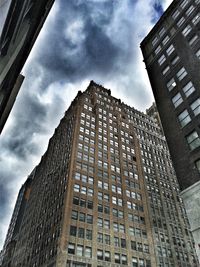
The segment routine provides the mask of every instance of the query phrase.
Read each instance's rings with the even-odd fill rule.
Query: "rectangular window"
[[[159,36],[162,37],[166,31],[164,27],[159,31]]]
[[[187,72],[183,66],[177,73],[176,75],[179,81],[181,81],[187,74]]]
[[[85,250],[85,257],[87,258],[91,258],[92,256],[92,249],[90,247],[86,247]]]
[[[195,164],[198,171],[200,174],[200,159],[196,161]]]
[[[192,110],[193,111],[195,116],[198,116],[196,115],[200,114],[200,98],[199,98],[195,100],[190,106]]]
[[[68,253],[71,254],[75,254],[75,244],[71,243],[69,243],[68,246]]]
[[[179,61],[179,58],[180,60],[179,56],[176,56],[172,59],[171,64],[174,65]]]
[[[127,265],[127,256],[126,255],[122,255],[121,258],[122,264]]]
[[[170,92],[175,86],[176,88],[176,83],[174,78],[173,78],[167,83],[167,87]]]
[[[155,54],[158,54],[161,50],[161,46],[159,45],[155,50]]]
[[[197,132],[195,131],[194,131],[186,137],[186,139],[188,143],[191,150],[193,150],[198,147],[200,146],[200,139]]]
[[[189,0],[184,0],[180,5],[180,6],[183,10],[189,2]]]
[[[200,20],[200,13],[199,13],[196,15],[195,16],[192,20],[192,22],[195,26]]]
[[[189,45],[192,46],[198,39],[198,35],[196,35],[192,37],[189,41]]]
[[[178,27],[182,27],[180,26],[185,22],[185,18],[183,17],[182,17],[178,20],[177,25]]]
[[[163,39],[162,44],[164,45],[170,40],[169,36],[167,36]]]
[[[196,53],[197,58],[200,59],[200,48]]]
[[[183,30],[182,33],[184,37],[185,35],[185,37],[189,34],[192,29],[191,25],[188,24]]]
[[[138,262],[137,258],[133,257],[132,258],[132,267],[138,267],[139,265],[138,266]]]
[[[109,251],[105,251],[104,255],[105,261],[111,261],[110,251],[109,253]]]
[[[183,127],[188,124],[191,120],[191,118],[187,110],[184,110],[183,112],[178,115],[178,119],[182,127]]]
[[[158,60],[158,64],[161,65],[166,61],[166,59],[165,55],[162,55]]]
[[[86,229],[86,239],[91,240],[92,240],[92,230]]]
[[[175,19],[179,16],[180,12],[181,11],[177,10],[172,14],[172,18]]]
[[[72,226],[71,224],[70,229],[70,235],[72,236],[76,236],[77,232],[77,227],[76,226]]]
[[[173,52],[175,49],[173,45],[170,45],[166,50],[166,52],[168,56],[173,53]]]
[[[192,5],[187,9],[186,14],[187,16],[191,16],[189,15],[194,11],[195,7]]]
[[[183,91],[186,97],[187,97],[192,94],[195,90],[195,89],[191,81],[189,82],[183,87]]]
[[[103,251],[101,250],[97,250],[97,259],[99,260],[103,260]]]
[[[170,71],[170,67],[168,65],[162,72],[163,75],[165,75]]]
[[[78,218],[78,212],[73,210],[72,211],[71,217],[73,220],[77,220]]]
[[[174,103],[175,108],[179,106],[183,101],[182,97],[180,93],[177,93],[172,99],[173,105]]]
[[[77,245],[77,254],[76,252],[77,256],[83,256],[83,246],[81,245]]]
[[[120,265],[120,254],[116,253],[115,253],[114,257],[115,259],[115,263],[119,263]]]

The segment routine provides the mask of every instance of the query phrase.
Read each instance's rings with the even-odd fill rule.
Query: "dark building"
[[[32,181],[30,195],[24,213],[14,251],[10,260],[12,267],[26,266],[37,267],[47,266],[52,267],[99,267],[106,266],[119,267],[123,266],[144,267],[195,267],[199,266],[195,256],[194,247],[185,210],[179,194],[179,188],[170,158],[165,139],[159,127],[154,119],[128,106],[117,99],[111,96],[111,91],[91,82],[86,91],[78,94],[65,114],[50,141],[47,149],[35,171]]]
[[[8,267],[11,266],[11,261],[14,251],[19,232],[19,231],[23,217],[25,208],[28,200],[29,198],[31,187],[31,183],[33,178],[33,174],[31,174],[24,184],[22,186],[19,192],[15,206],[12,216],[10,224],[8,230],[6,238],[4,245],[4,247],[1,253],[2,255],[1,264]]]
[[[16,0],[0,0],[0,16],[1,14],[0,23],[1,23],[0,28],[0,134],[2,130],[16,98],[24,78],[20,73],[25,62],[38,35],[49,12],[54,1],[55,0],[26,0],[22,1]]]
[[[158,22],[142,42],[141,47],[143,53],[144,59],[154,95],[173,162],[174,166],[181,189],[186,208],[196,243],[196,248],[200,258],[200,159],[200,59],[200,0],[174,0]]]

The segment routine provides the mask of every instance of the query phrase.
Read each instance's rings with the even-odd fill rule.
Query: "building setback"
[[[144,59],[154,95],[173,162],[176,173],[182,192],[181,194],[184,201],[194,238],[199,259],[200,259],[200,162],[200,85],[200,32],[200,0],[184,0],[180,1],[174,0],[155,26],[141,44]]]
[[[31,50],[50,10],[54,2],[54,0],[0,0],[0,16],[1,14],[0,23],[1,23],[0,28],[0,134],[8,117],[16,98],[25,77],[20,73]]]
[[[26,206],[11,262],[12,267],[24,266],[29,267],[66,267],[98,267],[107,266],[118,267],[122,266],[145,267],[197,267],[198,265],[194,251],[194,247],[185,210],[179,194],[179,188],[165,140],[160,129],[154,119],[128,106],[117,99],[111,96],[111,91],[91,82],[86,91],[82,93],[80,91],[65,114],[50,141],[48,147],[39,164],[35,169],[31,184],[31,192]]]

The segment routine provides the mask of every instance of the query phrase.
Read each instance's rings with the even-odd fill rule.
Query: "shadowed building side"
[[[0,37],[0,134],[2,130],[11,110],[23,80],[22,76],[20,73],[41,29],[50,10],[53,4],[54,0],[36,0],[38,1],[28,0],[23,1],[15,0],[10,1],[2,0],[0,2],[0,12],[7,10],[9,11],[5,20],[3,28]]]
[[[195,241],[197,253],[200,259],[200,161],[200,83],[199,79],[200,75],[200,36],[199,32],[200,26],[200,0],[184,0],[180,1],[174,0],[155,26],[141,43],[141,48],[157,106],[160,116],[178,180],[182,191],[182,195],[188,215]]]

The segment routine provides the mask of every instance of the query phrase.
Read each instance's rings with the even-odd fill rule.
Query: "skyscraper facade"
[[[24,78],[20,73],[33,46],[47,16],[54,2],[54,0],[0,0],[0,134],[7,119],[23,82]]]
[[[200,73],[200,36],[199,32],[200,26],[200,0],[184,0],[180,1],[174,0],[155,26],[141,44],[144,59],[159,113],[177,176],[182,192],[182,197],[184,200],[186,209],[194,236],[196,245],[196,249],[200,259],[200,161],[200,83],[199,79]]]
[[[173,267],[177,266],[186,267],[197,267],[198,263],[194,251],[194,246],[189,227],[188,221],[182,201],[179,195],[179,188],[164,136],[153,118],[128,106],[112,96],[110,91],[92,81],[85,92],[79,92],[61,121],[49,143],[48,148],[37,167],[32,178],[30,195],[23,216],[10,266],[17,267],[22,266],[40,267],[44,266],[53,267],[99,267],[106,266],[119,267],[123,266],[144,267]]]

